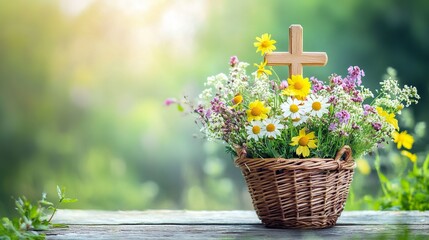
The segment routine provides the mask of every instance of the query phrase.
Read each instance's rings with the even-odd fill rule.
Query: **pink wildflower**
[[[282,80],[279,87],[280,90],[286,89],[288,86],[288,82],[286,80]]]
[[[170,106],[172,104],[177,103],[177,100],[174,98],[169,98],[165,100],[164,103],[166,106]]]
[[[239,62],[239,60],[237,56],[231,56],[229,63],[231,67],[235,67]]]

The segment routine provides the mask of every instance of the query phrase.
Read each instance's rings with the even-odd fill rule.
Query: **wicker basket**
[[[279,228],[325,228],[334,226],[343,209],[349,190],[350,184],[352,180],[355,166],[349,146],[345,146],[338,151],[335,158],[326,159],[318,158],[296,159],[270,158],[265,159],[257,158],[247,158],[241,154],[235,161],[236,165],[240,167],[247,183],[254,207],[259,218],[266,227]]]

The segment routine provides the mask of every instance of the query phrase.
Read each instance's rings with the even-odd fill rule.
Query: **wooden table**
[[[315,230],[269,229],[262,225],[253,211],[195,211],[161,210],[139,211],[107,211],[85,210],[59,210],[54,219],[54,223],[63,223],[70,226],[66,228],[54,229],[46,232],[47,239],[174,239],[178,240],[183,239],[351,239],[429,239],[429,211],[424,212],[412,211],[387,212],[377,211],[353,211],[343,212],[335,227],[326,229]]]

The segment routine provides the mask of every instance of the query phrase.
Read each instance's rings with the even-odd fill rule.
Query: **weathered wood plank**
[[[429,225],[364,225],[337,226],[328,229],[312,230],[272,229],[265,228],[261,225],[72,225],[67,229],[56,229],[47,233],[47,239],[58,239],[62,240],[71,239],[168,239],[253,239],[328,239],[332,240],[345,239],[429,239]]]
[[[260,222],[254,211],[197,211],[175,210],[159,210],[137,211],[110,211],[88,210],[59,210],[53,220],[56,223],[62,223],[70,225],[75,224],[101,224],[105,225],[128,224],[185,224],[189,225],[194,224],[215,224],[219,225],[226,224],[230,225],[239,224],[255,224],[259,226]],[[424,212],[414,211],[344,211],[338,220],[337,225],[373,225],[396,224],[418,225],[419,224],[429,224],[429,211]]]
[[[244,239],[328,239],[332,240],[345,239],[429,239],[429,212],[406,211],[394,212],[366,211],[358,211],[344,212],[335,227],[327,229],[313,230],[279,229],[268,229],[261,224],[254,211],[193,211],[161,210],[139,211],[108,211],[86,210],[59,210],[54,219],[54,223],[63,223],[69,225],[69,228],[56,229],[46,232],[48,239],[176,239],[233,239],[237,238]]]

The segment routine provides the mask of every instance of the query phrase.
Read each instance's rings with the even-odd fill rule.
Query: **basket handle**
[[[334,159],[337,163],[338,165],[338,169],[340,170],[342,169],[344,164],[347,164],[351,162],[354,164],[354,161],[352,157],[352,150],[349,145],[344,145],[337,153]],[[340,160],[345,156],[343,161]]]
[[[242,147],[238,145],[234,145],[234,149],[237,156],[235,161],[237,162],[237,161],[245,158],[247,154],[246,150]]]

